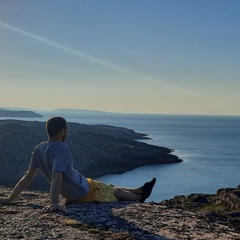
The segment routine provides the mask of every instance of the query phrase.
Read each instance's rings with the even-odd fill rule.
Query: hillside
[[[99,177],[106,174],[117,173],[122,173],[137,167],[150,164],[175,163],[183,161],[176,156],[172,155],[170,149],[162,147],[150,145],[136,140],[143,139],[147,139],[146,135],[134,132],[125,128],[101,125],[84,125],[76,123],[69,123],[69,133],[66,142],[69,146],[74,158],[75,168],[88,177]],[[33,148],[42,141],[47,139],[45,128],[45,123],[41,122],[33,122],[13,120],[0,121],[0,146],[1,144],[0,159],[1,163],[0,168],[0,185],[11,186],[18,180],[27,169]],[[37,178],[33,183],[32,187],[39,189],[44,190],[42,186],[45,181],[41,174]]]

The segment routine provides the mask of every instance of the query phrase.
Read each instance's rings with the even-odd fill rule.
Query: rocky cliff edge
[[[4,206],[0,206],[0,233],[1,239],[72,239],[90,240],[94,239],[99,240],[124,240],[128,239],[145,240],[163,239],[167,240],[174,239],[201,239],[208,240],[216,239],[220,240],[235,239],[240,239],[239,209],[232,209],[223,203],[221,203],[216,200],[215,204],[212,200],[205,201],[206,197],[201,194],[197,194],[186,196],[179,196],[173,199],[159,203],[152,202],[150,203],[126,202],[108,203],[95,203],[73,204],[66,205],[66,211],[57,213],[41,214],[41,208],[49,203],[49,197],[48,193],[33,191],[24,191],[13,203]],[[223,189],[216,194],[210,195],[205,195],[209,199],[223,199],[225,194]],[[10,189],[0,187],[0,196],[5,196],[10,193]],[[240,190],[237,188],[231,190],[231,192]],[[64,205],[64,199],[60,200]],[[230,190],[226,191],[230,194]]]

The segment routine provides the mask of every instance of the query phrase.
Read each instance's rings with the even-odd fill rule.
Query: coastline
[[[126,128],[103,125],[89,125],[69,122],[69,134],[66,143],[68,144],[73,155],[75,168],[85,176],[95,178],[110,174],[117,174],[126,172],[141,166],[156,164],[179,163],[183,161],[179,157],[172,154],[172,149],[152,145],[139,141],[148,139],[147,135],[142,133],[137,133],[132,130]],[[32,152],[34,147],[42,141],[46,140],[45,123],[40,122],[13,120],[2,120],[0,123],[1,136],[0,134],[0,143],[3,149],[0,153],[0,159],[1,163],[0,172],[0,184],[8,186],[14,182],[16,183],[24,173],[28,167]],[[41,190],[46,190],[42,186],[46,184],[42,176],[38,175],[32,187]]]

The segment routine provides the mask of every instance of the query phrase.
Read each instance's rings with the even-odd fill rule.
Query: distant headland
[[[4,117],[19,118],[41,118],[44,116],[40,115],[42,114],[36,113],[33,111],[17,110],[8,110],[0,108],[0,117]]]

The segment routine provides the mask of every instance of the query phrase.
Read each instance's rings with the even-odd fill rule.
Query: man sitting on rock
[[[68,129],[67,122],[63,117],[55,117],[48,120],[46,124],[46,128],[48,135],[48,140],[41,143],[34,148],[28,170],[14,188],[9,197],[0,198],[0,203],[10,203],[23,191],[34,178],[39,169],[41,170],[46,178],[50,183],[50,204],[41,211],[45,213],[61,210],[59,203],[59,198],[60,194],[70,202],[115,202],[120,200],[131,201],[139,201],[144,202],[150,195],[157,179],[153,178],[150,182],[145,183],[142,187],[134,188],[124,188],[106,184],[102,182],[87,178],[73,168],[73,160],[67,144],[64,143],[66,138]]]

